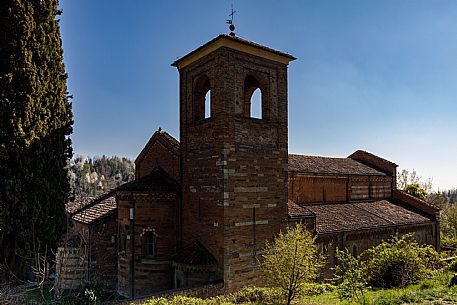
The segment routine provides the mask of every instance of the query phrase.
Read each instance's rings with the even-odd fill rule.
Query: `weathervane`
[[[233,22],[234,16],[234,14],[237,12],[233,10],[233,3],[231,6],[231,13],[229,14],[230,18],[231,19],[226,20],[226,23],[229,24],[230,33],[228,34],[231,36],[235,36],[235,31],[234,33],[235,27],[235,26]]]

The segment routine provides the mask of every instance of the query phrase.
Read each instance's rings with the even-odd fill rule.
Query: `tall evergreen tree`
[[[0,269],[0,277],[10,277],[14,275],[22,279],[27,267],[33,265],[33,257],[37,254],[51,253],[60,238],[66,223],[64,205],[67,200],[69,189],[67,163],[72,154],[69,136],[72,130],[72,111],[66,85],[67,74],[64,67],[59,22],[55,17],[60,14],[58,7],[58,0],[0,0]]]

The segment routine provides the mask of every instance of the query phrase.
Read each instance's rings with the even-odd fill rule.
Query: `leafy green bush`
[[[453,235],[444,234],[442,231],[441,236],[441,249],[447,251],[456,251],[457,249],[457,237]]]
[[[321,268],[324,264],[325,258],[319,251],[315,242],[316,238],[312,232],[308,231],[304,224],[299,223],[293,228],[289,228],[288,232],[279,232],[276,236],[273,242],[266,242],[262,259],[262,267],[267,280],[271,286],[278,288],[287,300],[287,305],[289,305],[295,297],[303,294],[305,286],[315,281]]]
[[[253,287],[247,287],[235,293],[225,296],[221,296],[205,299],[182,296],[176,296],[169,298],[157,297],[153,297],[141,305],[224,305],[247,304],[278,304],[281,299],[281,293],[278,289]]]
[[[366,276],[361,262],[346,249],[342,251],[337,249],[336,254],[336,258],[339,264],[334,268],[335,274],[334,280],[337,285],[337,292],[340,299],[345,299],[353,301],[357,300],[359,302],[364,300],[364,292],[367,287]]]
[[[282,294],[279,289],[271,288],[247,287],[229,296],[228,299],[233,302],[238,304],[251,303],[257,303],[266,304],[278,302],[282,298]]]
[[[447,269],[452,271],[457,272],[457,260],[455,260],[451,261],[447,266]]]
[[[429,246],[420,246],[414,239],[412,234],[408,234],[401,237],[394,237],[388,241],[384,241],[379,245],[365,251],[362,255],[364,259],[363,265],[365,270],[365,274],[368,284],[374,287],[403,287],[410,284],[416,283],[423,279],[429,274],[429,270],[439,267],[439,256],[437,252]]]
[[[317,284],[319,283],[312,283],[314,284],[309,284],[305,286],[303,293],[303,295],[310,296],[314,296],[321,295],[328,292],[332,292],[337,288],[333,285],[328,283]]]

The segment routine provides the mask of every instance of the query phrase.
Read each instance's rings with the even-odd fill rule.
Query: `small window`
[[[208,91],[205,96],[205,119],[211,117],[211,90],[208,90]]]
[[[198,79],[195,84],[194,88],[193,107],[193,117],[194,121],[199,121],[211,117],[212,113],[211,112],[212,108],[211,93],[211,88],[209,78],[205,75],[201,75]]]
[[[260,88],[257,88],[253,93],[252,95],[250,105],[251,103],[251,117],[254,118],[262,119],[262,109],[261,92]]]
[[[263,118],[262,107],[262,91],[260,85],[258,81],[254,76],[249,75],[245,78],[244,85],[244,116],[254,118],[261,119]]]
[[[121,225],[120,227],[120,231],[119,248],[119,252],[121,253],[125,253],[127,244],[127,234],[125,226]]]
[[[352,255],[355,257],[357,257],[357,246],[355,245],[353,245],[352,250]]]
[[[144,258],[152,258],[156,257],[157,253],[156,244],[157,237],[155,233],[155,230],[148,230],[143,233],[142,239],[142,243],[143,253]]]

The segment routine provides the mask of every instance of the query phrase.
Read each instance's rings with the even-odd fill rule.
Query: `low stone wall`
[[[86,248],[59,247],[56,257],[56,277],[54,286],[56,295],[60,296],[66,292],[78,289],[87,282],[87,267]]]

